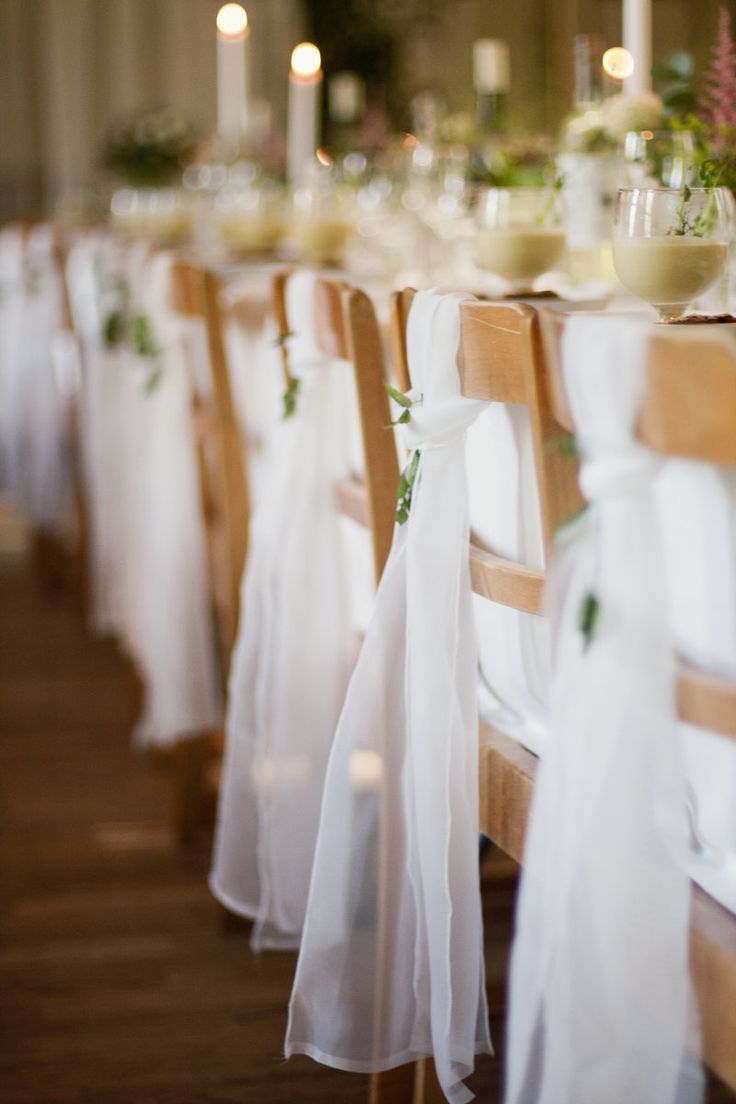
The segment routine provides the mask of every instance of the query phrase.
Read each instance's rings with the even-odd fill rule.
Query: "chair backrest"
[[[525,406],[529,408],[545,547],[549,550],[556,529],[579,510],[583,503],[577,483],[577,465],[561,446],[567,430],[557,418],[548,397],[537,313],[532,307],[519,303],[495,303],[469,299],[461,305],[461,340],[459,367],[463,394],[467,397]],[[473,538],[470,551],[471,581],[475,592],[490,600],[529,613],[540,613],[544,573],[492,553]],[[409,289],[394,294],[392,305],[392,344],[398,384],[404,390],[410,386],[406,353],[406,328],[413,292]]]
[[[636,433],[642,443],[663,456],[690,459],[736,468],[736,346],[733,353],[722,342],[670,330],[656,335],[651,342],[646,387]],[[681,720],[736,738],[736,684],[701,672],[682,664],[678,684],[678,706]],[[557,312],[542,311],[540,317],[545,349],[546,392],[555,417],[573,433],[575,428],[565,390],[560,351],[565,318]]]
[[[392,541],[399,470],[393,436],[387,428],[391,419],[389,402],[384,383],[386,376],[382,337],[373,304],[365,293],[337,280],[319,277],[315,286],[316,337],[319,348],[327,356],[346,360],[352,365],[358,406],[365,471],[362,481],[355,478],[341,481],[337,488],[340,511],[370,529],[376,582],[380,579]],[[273,283],[273,313],[282,338],[289,334],[286,301],[286,288],[290,272],[277,274]],[[283,362],[286,381],[290,380],[287,342],[282,340]]]
[[[226,680],[239,617],[240,582],[247,553],[250,499],[245,456],[233,400],[224,340],[224,317],[220,296],[220,283],[215,273],[187,262],[179,261],[173,265],[173,303],[175,311],[184,317],[201,321],[206,338],[208,379],[206,389],[198,385],[196,372],[192,371],[192,406],[200,479],[200,486],[210,574],[211,597],[217,630],[222,677]]]

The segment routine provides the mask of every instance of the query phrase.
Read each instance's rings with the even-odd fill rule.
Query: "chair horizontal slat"
[[[355,521],[365,528],[370,528],[370,517],[367,492],[365,485],[357,480],[347,479],[339,482],[336,489],[339,509],[341,513]]]
[[[537,761],[536,757],[511,738],[482,722],[480,733],[479,763],[480,811],[480,830],[496,845],[518,862],[522,862],[527,820],[531,805]]]
[[[475,593],[492,601],[528,613],[537,614],[541,612],[544,581],[543,573],[496,555],[471,543],[470,554],[471,587]]]
[[[736,963],[736,917],[726,911],[704,892],[695,886],[693,894],[690,940],[691,971],[700,1009],[703,1059],[710,1069],[730,1088],[736,1090]]]
[[[678,711],[680,718],[684,721],[736,739],[736,684],[695,670],[689,667],[682,667],[679,673],[678,684]]]

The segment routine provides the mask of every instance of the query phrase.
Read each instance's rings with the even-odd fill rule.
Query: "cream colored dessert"
[[[615,269],[620,281],[629,291],[653,305],[670,308],[677,313],[676,308],[684,309],[689,303],[718,279],[724,270],[727,258],[727,244],[690,236],[673,236],[614,240],[613,247]]]
[[[273,249],[284,234],[284,220],[274,217],[250,217],[237,214],[222,214],[217,221],[221,238],[229,246],[244,251],[263,251]]]
[[[316,259],[332,259],[340,254],[352,232],[352,224],[344,219],[301,219],[296,218],[291,227],[291,235],[300,248],[304,256]]]
[[[476,259],[479,266],[512,282],[531,281],[554,267],[561,257],[565,246],[565,235],[561,229],[530,226],[522,226],[496,230],[485,228],[479,230],[476,239]]]

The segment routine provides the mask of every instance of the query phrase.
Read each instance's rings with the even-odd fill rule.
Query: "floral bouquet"
[[[104,151],[104,162],[106,167],[117,174],[134,187],[164,187],[176,181],[186,165],[193,157],[196,146],[196,136],[193,126],[185,119],[169,109],[148,110],[114,126],[107,136]]]

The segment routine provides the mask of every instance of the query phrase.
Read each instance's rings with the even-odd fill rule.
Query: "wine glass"
[[[659,131],[643,130],[627,132],[624,142],[624,157],[628,184],[633,187],[665,186],[671,188],[680,188],[690,182],[695,161],[695,140],[691,131]]]
[[[263,180],[250,182],[241,185],[236,182],[227,185],[218,193],[215,203],[215,214],[218,231],[222,242],[234,252],[245,254],[274,250],[285,232],[285,219],[283,209],[283,198],[279,189],[270,182]]]
[[[724,272],[727,261],[729,237],[729,214],[721,188],[685,188],[681,189],[647,188],[619,189],[614,218],[613,241],[613,259],[618,278],[627,289],[656,308],[662,322],[682,315],[692,301],[715,283]]]
[[[324,152],[319,150],[318,157],[310,169],[304,184],[294,192],[292,200],[289,236],[301,259],[325,265],[339,263],[346,245],[354,231],[354,198],[352,189],[341,187],[336,179],[334,168]]]
[[[528,290],[535,279],[555,267],[562,257],[565,249],[565,238],[561,192],[556,186],[489,188],[481,194],[477,208],[476,261],[478,266],[506,280],[514,291]]]

